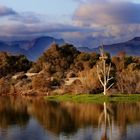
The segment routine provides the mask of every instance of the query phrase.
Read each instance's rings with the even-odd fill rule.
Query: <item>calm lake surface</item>
[[[42,99],[14,97],[0,97],[0,140],[140,140],[140,103],[117,103],[89,104],[82,104],[67,102],[66,103],[52,102],[45,101]]]

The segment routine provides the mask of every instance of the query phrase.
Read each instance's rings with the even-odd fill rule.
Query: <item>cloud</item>
[[[15,12],[12,12],[17,14],[11,14],[10,16],[5,14],[4,18],[2,17],[0,17],[1,22],[0,23],[0,30],[1,28],[0,36],[0,40],[2,39],[7,40],[15,38],[13,39],[28,39],[34,37],[46,35],[51,35],[55,37],[62,37],[62,38],[70,40],[71,39],[66,38],[65,35],[66,34],[73,34],[77,32],[80,33],[94,32],[92,31],[96,32],[97,30],[98,29],[93,29],[86,27],[85,28],[78,26],[74,24],[54,23],[53,21],[53,23],[49,21],[49,17],[45,15],[42,15],[30,12],[24,12],[20,13],[13,10],[11,10]],[[10,9],[12,8],[8,8],[6,9]]]
[[[59,24],[55,23],[48,23],[38,22],[33,23],[25,22],[15,22],[8,24],[0,24],[0,28],[1,30],[0,35],[0,39],[4,39],[2,38],[9,39],[13,39],[15,37],[16,40],[18,38],[23,39],[27,39],[35,37],[47,35],[51,35],[51,36],[60,38],[68,39],[69,41],[69,38],[66,38],[65,35],[66,34],[73,34],[77,32],[80,33],[84,33],[89,32],[89,30],[88,28],[84,28],[72,25]],[[94,29],[94,32],[96,32],[96,29]]]
[[[94,0],[91,0],[81,4],[75,12],[74,16],[74,20],[82,24],[83,25],[91,26],[93,24],[105,25],[116,24],[125,24],[140,23],[140,15],[139,17],[140,9],[140,4],[138,4],[130,2],[124,2],[126,1],[120,2],[121,1],[116,2],[104,0],[102,0],[98,2]]]
[[[5,11],[4,17],[0,16],[0,20],[1,20],[0,25],[1,32],[0,33],[0,39],[27,39],[45,35],[52,36],[58,38],[63,38],[67,42],[73,43],[77,46],[92,47],[97,47],[102,41],[106,44],[110,44],[125,41],[131,39],[136,36],[140,36],[140,15],[139,17],[140,9],[140,4],[133,3],[127,0],[118,0],[117,2],[113,2],[116,0],[80,0],[80,2],[77,0],[73,0],[78,2],[79,4],[73,15],[72,21],[68,22],[58,23],[58,21],[52,22],[48,16],[29,12],[20,13],[10,8],[6,7],[7,14]],[[1,9],[0,11],[0,15],[2,14]]]
[[[73,16],[73,21],[75,25],[81,27],[85,28],[88,27],[92,31],[85,34],[80,35],[85,37],[83,38],[78,36],[79,40],[81,40],[81,45],[84,44],[84,46],[91,47],[98,45],[102,42],[106,44],[110,44],[125,41],[131,39],[136,36],[140,36],[140,15],[139,17],[140,9],[140,4],[127,0],[117,0],[119,1],[111,0],[83,0],[77,8]],[[98,29],[98,31],[94,33],[94,29]],[[72,42],[76,42],[76,38],[75,40]],[[93,45],[90,44],[94,43],[93,44]]]
[[[11,8],[10,8],[0,5],[0,16],[4,16],[15,15],[17,13]]]
[[[83,33],[81,32],[85,33],[90,31],[88,30],[92,31],[91,30],[87,28],[82,28],[77,26],[61,24],[54,23],[56,24],[42,23],[38,23],[30,24],[24,23],[26,24],[20,23],[12,23],[14,24],[10,24],[0,25],[1,30],[0,35],[4,34],[9,35],[15,35],[13,34],[20,35],[28,35],[37,34],[54,33],[67,33],[78,32]],[[94,32],[96,32],[96,29],[94,29]]]
[[[41,18],[40,15],[33,13],[29,12],[25,12],[23,13],[18,13],[15,15],[9,17],[10,22],[11,21],[14,21],[24,23],[28,23],[32,24],[33,23],[37,23],[41,22]]]

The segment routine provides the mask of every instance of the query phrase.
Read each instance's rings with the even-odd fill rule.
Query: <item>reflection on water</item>
[[[45,101],[42,99],[14,97],[0,97],[0,140],[140,140],[140,103],[114,103],[92,104],[81,104],[66,102],[67,103],[49,102]]]
[[[112,138],[112,132],[113,118],[113,114],[111,110],[112,109],[107,108],[107,104],[104,102],[103,106],[104,106],[103,112],[100,114],[98,122],[98,128],[103,128],[103,134],[101,136],[101,140],[111,140]],[[111,130],[109,132],[109,136],[107,136],[107,129]]]

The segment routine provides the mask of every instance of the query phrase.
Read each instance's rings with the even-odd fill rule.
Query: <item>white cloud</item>
[[[104,0],[98,2],[94,2],[96,1],[94,0],[87,2],[83,4],[81,4],[75,12],[74,17],[74,19],[76,22],[85,26],[90,26],[93,24],[105,25],[118,24],[138,23],[140,23],[140,15],[139,17],[140,9],[140,4],[136,4],[131,2],[116,2]]]
[[[136,36],[140,36],[140,15],[139,17],[140,9],[140,4],[127,0],[87,0],[84,2],[82,2],[76,10],[73,16],[73,21],[75,25],[85,28],[87,27],[91,29],[91,33],[85,34],[85,42],[92,42],[99,46],[100,42],[104,42],[106,44],[110,44],[127,40],[132,38]],[[98,31],[96,32],[92,32],[92,29],[98,29]],[[88,43],[86,47],[89,47]],[[83,42],[83,40],[80,41]],[[82,33],[81,36],[83,35]]]

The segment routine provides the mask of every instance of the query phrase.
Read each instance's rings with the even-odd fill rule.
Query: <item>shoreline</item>
[[[96,103],[111,102],[140,102],[140,94],[116,94],[105,96],[102,94],[89,94],[73,95],[65,94],[63,95],[59,95],[49,96],[45,96],[44,99],[50,101],[68,102],[68,101],[72,102],[83,103]]]
[[[39,95],[23,94],[25,95],[17,94],[1,94],[0,97],[5,97],[3,96],[11,97],[9,96],[14,97],[23,97],[27,98],[29,97],[33,99],[36,98],[40,98],[47,101],[65,102],[84,103],[99,103],[108,102],[106,103],[113,102],[117,103],[122,102],[131,103],[140,102],[140,94],[118,94],[106,95],[106,96],[102,94],[80,94],[74,95],[70,94],[52,95],[47,96],[46,94],[42,95],[44,94]]]

